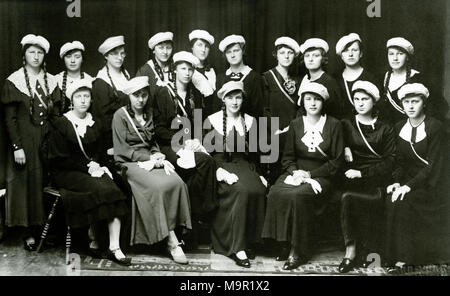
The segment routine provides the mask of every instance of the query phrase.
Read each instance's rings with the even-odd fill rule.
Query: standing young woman
[[[374,238],[380,239],[381,221],[383,220],[384,190],[391,180],[390,176],[392,171],[395,153],[395,134],[393,128],[388,124],[381,121],[377,116],[376,105],[380,98],[379,90],[374,84],[368,81],[355,81],[352,87],[353,105],[356,110],[357,115],[350,119],[344,119],[342,122],[345,146],[345,159],[347,163],[343,170],[344,174],[340,183],[342,187],[341,212],[341,224],[346,250],[345,256],[339,267],[339,272],[344,273],[361,264],[366,265],[366,257],[370,250],[381,254],[382,244],[374,245]]]
[[[58,98],[55,98],[55,104],[59,110],[60,114],[63,114],[69,111],[70,99],[65,96],[66,91],[68,86],[74,82],[78,80],[83,79],[93,80],[93,78],[88,74],[82,71],[81,67],[84,60],[85,47],[81,42],[77,41],[68,42],[63,45],[60,50],[60,57],[64,62],[65,66],[65,70],[56,75],[55,76],[58,86],[60,92],[59,93]]]
[[[325,72],[323,68],[328,62],[327,54],[329,49],[328,43],[324,40],[319,38],[309,38],[299,47],[302,54],[302,60],[308,72],[302,79],[300,89],[302,88],[302,85],[311,82],[315,82],[325,86],[329,94],[329,100],[326,101],[323,110],[325,114],[330,115],[341,120],[341,107],[340,102],[342,102],[341,93],[338,85],[336,81],[332,76]],[[301,96],[299,90],[299,97]]]
[[[251,116],[258,118],[263,115],[263,104],[264,100],[263,93],[263,84],[261,76],[251,68],[244,64],[243,57],[245,53],[245,46],[246,42],[242,35],[229,35],[219,43],[219,49],[224,55],[230,67],[223,73],[218,74],[217,79],[217,88],[221,88],[227,81],[240,81],[244,83],[244,89],[248,99],[244,101],[242,108],[242,112],[249,114]],[[221,107],[221,104],[215,100],[214,112],[220,111]]]
[[[100,144],[105,151],[113,147],[111,125],[113,116],[116,110],[128,103],[128,96],[122,93],[130,77],[128,73],[123,66],[126,55],[124,46],[125,44],[123,36],[115,36],[107,39],[99,46],[98,50],[104,57],[106,61],[106,65],[99,71],[93,83],[92,93],[93,99],[92,110],[92,114],[101,124],[103,128],[102,137]]]
[[[443,150],[442,141],[444,137],[441,122],[425,114],[425,109],[429,95],[429,91],[423,84],[417,83],[403,85],[397,93],[408,118],[398,122],[395,126],[397,137],[397,149],[395,167],[393,174],[394,183],[387,187],[388,197],[386,201],[388,213],[387,228],[387,248],[386,253],[388,265],[400,268],[405,264],[421,265],[440,262],[434,261],[440,246],[437,234],[440,227],[446,216],[443,212],[445,200],[437,196],[436,184],[442,174],[443,160]]]
[[[159,32],[151,37],[148,41],[148,46],[154,55],[137,71],[136,76],[146,76],[149,78],[150,102],[150,106],[153,106],[154,97],[157,91],[158,87],[164,87],[169,82],[174,81],[174,75],[171,68],[173,48],[173,32]]]
[[[282,268],[287,270],[294,269],[307,262],[311,254],[312,235],[315,223],[315,211],[327,203],[328,197],[333,187],[332,179],[342,164],[344,150],[342,128],[340,122],[332,117],[323,114],[323,108],[325,101],[329,99],[328,91],[323,85],[313,82],[303,84],[300,90],[300,99],[305,115],[295,119],[290,123],[282,160],[283,173],[271,188],[268,196],[266,213],[262,237],[273,239],[288,246],[281,248],[277,261],[287,260]]]
[[[218,96],[223,102],[223,110],[209,116],[207,120],[207,126],[212,126],[212,131],[207,135],[216,141],[221,138],[223,146],[223,152],[212,152],[218,167],[216,173],[218,184],[218,195],[219,207],[213,219],[211,232],[213,249],[216,253],[230,256],[239,266],[250,267],[249,259],[254,259],[254,254],[252,250],[255,244],[261,242],[261,233],[264,221],[266,181],[258,171],[259,160],[257,153],[249,153],[249,141],[250,130],[253,130],[252,134],[257,134],[256,119],[240,111],[244,99],[244,83],[231,81],[224,84],[218,92]]]
[[[23,67],[13,73],[6,79],[1,99],[4,107],[6,127],[9,143],[7,149],[8,156],[6,162],[6,214],[5,225],[10,226],[27,226],[27,233],[24,239],[24,249],[31,251],[37,248],[35,238],[39,231],[38,226],[42,225],[44,220],[44,213],[42,201],[43,184],[45,179],[46,173],[43,167],[47,157],[46,142],[46,137],[48,130],[48,116],[53,106],[51,96],[56,86],[56,82],[53,76],[47,73],[45,65],[45,58],[49,51],[50,44],[44,37],[29,34],[21,39],[23,62]]]
[[[341,114],[339,114],[339,118],[353,118],[355,110],[353,103],[353,98],[351,92],[353,85],[357,80],[368,81],[376,85],[373,75],[361,66],[361,59],[363,56],[363,47],[361,39],[359,35],[355,33],[351,33],[340,38],[336,45],[336,54],[340,56],[345,66],[344,70],[337,78],[340,87],[342,100],[340,103]]]
[[[298,97],[297,94],[300,83],[300,78],[292,74],[292,67],[294,60],[300,53],[300,48],[297,42],[291,38],[287,37],[281,37],[275,40],[275,49],[273,54],[277,61],[277,66],[263,73],[265,105],[265,114],[269,117],[275,117],[279,119],[279,129],[277,133],[279,136],[279,147],[280,155],[278,161],[270,165],[270,172],[269,180],[272,185],[281,173],[281,161],[282,153],[285,141],[285,134],[291,121],[297,116],[298,109],[297,104]]]
[[[193,75],[192,80],[194,85],[202,94],[205,98],[203,109],[205,115],[210,115],[212,111],[214,99],[213,94],[216,89],[216,74],[214,70],[207,60],[210,52],[211,47],[214,43],[214,37],[205,30],[194,30],[189,35],[189,39],[193,55],[198,58],[199,62]]]
[[[148,88],[149,84],[148,77],[142,76],[131,79],[124,91],[129,97],[129,103],[115,112],[112,125],[115,160],[127,167],[127,179],[133,192],[131,245],[138,244],[146,244],[150,245],[166,239],[169,253],[176,263],[186,264],[187,260],[176,236],[174,231],[177,226],[187,229],[191,229],[188,189],[186,185],[174,170],[173,165],[165,159],[165,155],[159,152],[159,147],[155,141],[153,115],[152,109],[148,106],[149,93]]]
[[[196,128],[193,114],[195,108],[200,108],[203,97],[199,91],[194,87],[191,81],[195,66],[199,60],[189,52],[182,51],[174,54],[174,66],[175,82],[159,89],[155,97],[154,112],[156,137],[162,153],[166,155],[166,159],[174,165],[177,172],[189,187],[189,192],[194,234],[198,230],[196,226],[199,221],[205,219],[217,206],[215,173],[216,169],[214,161],[197,139],[191,139]],[[178,124],[178,128],[172,128],[172,124]],[[173,138],[183,135],[181,139]]]
[[[108,258],[122,265],[131,265],[131,259],[124,256],[119,245],[121,222],[119,218],[127,213],[126,197],[114,183],[111,172],[101,163],[99,155],[105,153],[99,144],[100,136],[102,131],[101,124],[88,111],[91,105],[91,91],[92,85],[90,80],[83,79],[75,81],[66,90],[66,97],[70,99],[71,109],[62,116],[54,120],[53,128],[50,139],[50,157],[53,183],[61,189],[66,215],[66,220],[72,228],[90,226],[89,235],[92,240],[89,247],[94,252],[98,252],[98,230],[93,227],[96,223],[104,220],[108,222],[109,241]]]

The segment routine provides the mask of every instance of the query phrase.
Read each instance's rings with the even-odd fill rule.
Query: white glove
[[[267,180],[262,176],[260,176],[260,179],[263,185],[267,188],[268,184]]]
[[[91,176],[92,174],[92,173],[100,168],[100,166],[97,162],[93,161],[90,161],[87,165],[88,169],[89,167],[88,172]]]
[[[346,162],[353,162],[353,158],[351,150],[349,147],[345,147],[344,150],[344,157]]]
[[[105,173],[103,169],[100,168],[96,169],[97,170],[91,172],[90,175],[93,177],[100,177]]]
[[[110,171],[107,167],[101,167],[100,169],[104,171],[104,173],[106,173],[112,180],[113,178],[112,173]]]
[[[302,170],[295,170],[294,172],[293,170],[293,175],[294,179],[299,177],[306,178],[311,178],[311,176],[310,172]]]
[[[319,182],[313,179],[309,178],[308,178],[304,180],[305,182],[310,184],[315,194],[318,194],[322,192],[322,188]]]
[[[390,185],[387,187],[387,194],[389,194],[393,193],[396,189],[400,187],[400,184],[399,183],[395,183]]]
[[[345,172],[345,176],[350,179],[361,178],[362,178],[361,171],[352,169],[350,169]]]
[[[404,185],[400,187],[396,188],[392,195],[391,200],[393,202],[397,201],[398,199],[401,201],[403,200],[405,195],[411,191],[411,189],[409,186],[405,185]]]
[[[166,175],[170,175],[170,174],[175,172],[175,168],[174,167],[170,162],[166,160],[162,160],[162,165],[166,174]]]
[[[177,160],[177,165],[185,169],[194,168],[196,165],[195,160],[195,156],[194,151],[193,151],[189,149],[183,149],[185,148],[181,149],[176,154],[180,156]]]
[[[148,171],[150,171],[155,167],[156,161],[152,160],[147,160],[149,161],[139,162],[137,163],[139,167]]]
[[[295,177],[292,175],[288,175],[284,181],[284,183],[289,185],[298,186],[304,183],[304,178],[299,176],[300,177]]]
[[[222,168],[218,168],[216,172],[216,178],[218,182],[222,182],[223,181],[230,185],[231,185],[238,181],[239,179],[237,176],[237,175],[230,173],[224,169]]]

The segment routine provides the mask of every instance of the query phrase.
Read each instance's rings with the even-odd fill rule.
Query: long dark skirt
[[[236,159],[231,162],[223,162],[222,167],[229,172],[237,175],[239,179],[236,183],[229,185],[224,182],[220,182],[218,186],[218,196],[219,206],[212,221],[211,238],[214,252],[228,256],[232,254],[250,247],[254,244],[261,242],[261,234],[264,221],[265,201],[265,194],[266,190],[253,166],[243,159]]]
[[[281,242],[288,242],[302,255],[308,257],[311,255],[312,235],[315,228],[316,220],[315,222],[316,215],[328,201],[331,184],[329,180],[324,178],[315,178],[321,185],[323,193],[315,194],[310,184],[302,184],[298,186],[289,185],[284,183],[287,173],[285,173],[277,180],[276,184],[271,187],[268,197],[266,214],[262,236],[264,238],[269,238]]]

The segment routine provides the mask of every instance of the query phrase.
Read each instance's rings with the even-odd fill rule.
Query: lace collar
[[[88,126],[91,127],[93,126],[95,122],[92,117],[91,113],[87,112],[86,117],[82,119],[74,115],[72,111],[67,111],[69,112],[64,113],[64,116],[71,122],[75,125],[77,132],[78,133],[80,137],[84,137],[86,130]]]
[[[23,67],[22,67],[10,75],[7,79],[21,92],[30,98],[30,94],[26,84],[25,75]],[[38,81],[41,86],[42,90],[46,93],[45,83],[44,76],[44,72],[45,71],[41,70],[38,75],[31,75],[28,72],[30,85],[34,93],[35,91],[36,81]],[[51,94],[57,85],[56,81],[54,76],[48,73],[47,74],[47,80],[50,93]]]
[[[64,71],[61,72],[54,76],[58,87],[62,90],[63,80],[64,75]],[[71,84],[75,81],[81,80],[81,76],[78,78],[73,78],[68,75],[67,76],[66,87]],[[93,80],[93,77],[88,74],[89,73],[83,72],[84,76],[84,79]]]
[[[114,85],[118,91],[122,91],[125,89],[128,80],[122,72],[121,73],[120,79],[118,79],[114,77],[111,75],[111,77],[114,81]],[[106,66],[104,66],[98,73],[96,77],[96,79],[100,79],[99,78],[103,80],[109,85],[112,87],[111,82],[109,78],[107,73]],[[128,70],[127,72],[125,69],[126,74],[129,76]]]
[[[239,73],[241,73],[245,76],[249,74],[252,69],[253,68],[251,68],[247,65],[245,65]],[[232,74],[230,73],[236,73],[232,71],[231,68],[228,68],[225,73],[228,76]],[[236,74],[238,74],[237,72]]]
[[[213,127],[219,134],[223,135],[223,111],[219,111],[207,117],[211,123]],[[228,134],[232,129],[234,127],[241,137],[242,136],[244,135],[241,117],[235,118],[228,117],[227,120],[227,124],[226,133]],[[245,121],[246,127],[248,132],[251,127],[253,123],[254,119],[253,117],[247,114],[244,114]]]

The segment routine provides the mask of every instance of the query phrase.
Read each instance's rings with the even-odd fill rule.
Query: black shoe
[[[131,264],[131,258],[126,257],[121,259],[119,259],[115,256],[115,252],[121,249],[117,249],[113,250],[108,249],[107,254],[107,258],[112,261],[117,263],[120,265],[126,266],[130,266]]]
[[[229,256],[229,257],[234,260],[237,265],[242,267],[249,268],[251,267],[251,264],[248,258],[246,259],[240,259],[235,255],[237,254],[233,254]]]
[[[23,239],[24,245],[24,249],[27,251],[36,251],[37,249],[37,245],[36,240],[34,243],[30,243],[25,239]]]
[[[290,256],[287,260],[283,266],[283,270],[291,270],[295,269],[301,265],[306,263],[308,262],[305,258],[301,257],[296,257]]]
[[[276,261],[285,261],[287,260],[289,256],[289,251],[291,250],[287,249],[289,248],[283,247],[280,252],[278,256],[276,257]]]
[[[248,258],[248,259],[253,260],[256,258],[256,255],[254,250],[252,249],[246,249],[245,252]]]
[[[353,269],[355,267],[355,263],[354,259],[344,258],[340,264],[338,269],[339,273],[346,273]]]

